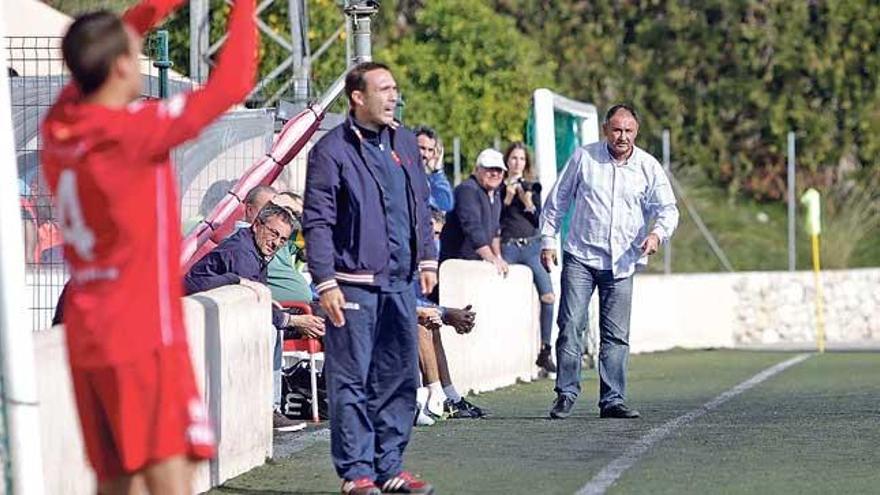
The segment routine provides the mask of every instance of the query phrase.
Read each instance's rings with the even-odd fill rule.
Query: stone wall
[[[735,309],[734,340],[737,345],[767,345],[814,342],[816,337],[816,284],[812,272],[754,272],[738,274],[733,286],[738,299]],[[821,274],[824,306],[825,332],[827,343],[856,343],[880,340],[880,269],[855,269],[853,270],[827,271]]]

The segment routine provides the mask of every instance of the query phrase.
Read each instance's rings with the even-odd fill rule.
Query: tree
[[[499,15],[484,1],[447,0],[442,2],[429,2],[415,13],[414,20],[398,35],[381,44],[376,51],[376,59],[390,63],[406,100],[406,120],[408,124],[426,124],[435,127],[448,144],[454,136],[461,136],[463,155],[472,160],[481,149],[491,146],[496,136],[506,141],[520,140],[533,89],[551,84],[554,65],[541,52],[537,44],[520,33],[510,17]],[[466,160],[465,166],[473,165]]]

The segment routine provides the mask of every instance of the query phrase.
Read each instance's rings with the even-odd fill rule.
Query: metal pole
[[[454,176],[454,185],[456,186],[461,183],[461,158],[460,153],[461,143],[460,139],[457,135],[453,140],[453,154]]]
[[[190,74],[189,72],[190,79],[198,83],[203,83],[207,80],[209,72],[209,67],[207,61],[209,49],[210,17],[210,13],[209,0],[190,0]]]
[[[662,132],[662,140],[663,166],[667,176],[671,176],[670,165],[670,133],[668,129],[664,129]],[[671,266],[672,260],[672,238],[668,239],[664,248],[664,273],[667,275],[671,274],[672,270]]]
[[[796,271],[796,230],[795,226],[796,218],[795,180],[795,172],[796,140],[794,131],[788,132],[788,170],[787,174],[788,194],[788,267],[789,271]]]
[[[371,49],[371,18],[378,10],[378,2],[371,0],[349,0],[344,10],[347,16],[351,18],[353,26],[353,49],[354,47],[353,61],[355,64],[372,60]]]
[[[293,101],[297,104],[306,104],[309,97],[309,84],[310,62],[309,45],[307,37],[308,29],[306,6],[303,0],[290,0],[289,5],[289,17],[291,28],[292,43],[293,75]]]
[[[41,495],[44,491],[40,431],[40,411],[35,366],[33,333],[24,322],[28,320],[25,301],[25,256],[17,189],[17,167],[0,167],[0,248],[3,254],[0,258],[0,376],[3,380],[1,405],[5,412],[2,427],[8,443],[8,472],[5,465],[0,471],[7,477],[0,487],[0,491],[15,494]],[[0,163],[15,163],[10,94],[7,71],[7,50],[0,51]],[[5,36],[5,22],[0,22],[0,40]],[[3,14],[4,4],[0,2],[0,20]]]
[[[169,59],[169,35],[167,30],[159,30],[156,34],[158,53],[153,65],[159,69],[159,98],[167,98],[169,95],[169,80],[168,76],[172,63]]]
[[[501,149],[501,140],[500,136],[495,136],[494,139],[493,144],[493,148],[496,150],[500,151]]]

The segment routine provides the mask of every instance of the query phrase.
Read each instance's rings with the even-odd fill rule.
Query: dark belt
[[[540,234],[535,236],[522,238],[508,238],[503,241],[504,244],[511,244],[519,246],[524,246],[529,244],[540,239],[541,238]]]

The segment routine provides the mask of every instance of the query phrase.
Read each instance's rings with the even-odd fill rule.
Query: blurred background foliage
[[[383,0],[374,24],[374,59],[391,64],[405,99],[405,119],[408,124],[427,124],[437,129],[450,149],[453,136],[460,136],[465,170],[482,148],[521,139],[533,89],[541,87],[596,105],[600,111],[621,100],[639,109],[643,122],[638,144],[659,157],[661,130],[671,129],[673,167],[737,269],[779,269],[785,267],[785,187],[786,133],[794,129],[798,139],[798,193],[815,186],[824,194],[826,222],[835,221],[825,232],[825,259],[830,267],[880,265],[880,229],[877,184],[880,143],[880,49],[880,3],[873,0],[646,0],[572,1],[530,0]],[[684,213],[675,246],[690,246],[675,257],[674,271],[702,271],[720,268]],[[343,24],[340,0],[308,0],[310,47],[314,50]],[[340,40],[312,66],[315,98],[344,70],[345,40]],[[186,73],[189,67],[189,12],[185,6],[164,26],[172,32],[171,53],[176,70]],[[69,14],[95,7],[123,10],[132,0],[48,0]],[[277,1],[260,17],[280,33],[289,33],[286,1]],[[287,56],[281,48],[264,36],[261,48],[261,70],[264,75]],[[228,6],[223,0],[211,0],[211,42],[222,36]],[[799,266],[808,267],[808,244],[801,238]]]

